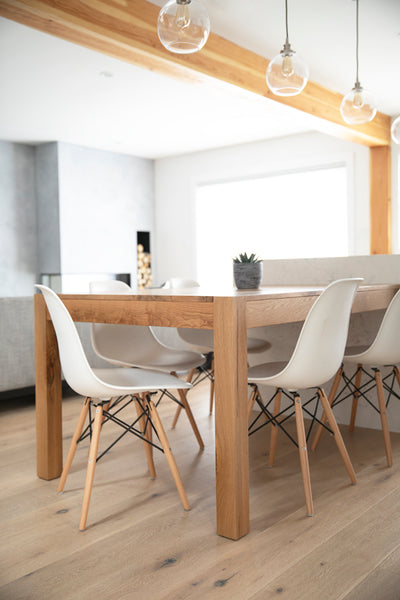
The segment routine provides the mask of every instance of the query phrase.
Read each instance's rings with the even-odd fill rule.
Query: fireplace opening
[[[152,286],[151,258],[150,245],[150,232],[146,231],[137,231],[137,285],[138,289],[141,289]]]

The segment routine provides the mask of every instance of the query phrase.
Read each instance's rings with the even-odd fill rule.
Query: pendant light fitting
[[[288,25],[288,11],[287,0],[285,1],[286,40],[280,54],[270,61],[267,69],[266,78],[268,86],[275,95],[282,96],[293,96],[301,93],[307,83],[309,74],[307,65],[296,53],[291,47],[289,42]]]
[[[208,38],[210,31],[210,21],[206,10],[198,0],[169,0],[162,8],[159,13],[157,21],[157,30],[158,36],[161,42],[166,49],[174,53],[183,54],[189,54],[199,51],[205,44]]]
[[[358,54],[359,42],[359,0],[356,0],[356,81],[354,87],[349,93],[344,96],[341,103],[340,110],[343,120],[349,124],[361,124],[369,122],[375,117],[376,111],[372,94],[363,88],[359,81],[359,58]]]

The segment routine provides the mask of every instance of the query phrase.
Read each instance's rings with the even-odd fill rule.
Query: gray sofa
[[[11,391],[34,387],[35,383],[34,336],[34,313],[33,296],[25,297],[6,297],[0,298],[0,394],[6,394]],[[90,363],[94,366],[104,366],[107,364],[97,357],[92,350],[90,338],[90,324],[84,323],[78,323],[77,328]]]

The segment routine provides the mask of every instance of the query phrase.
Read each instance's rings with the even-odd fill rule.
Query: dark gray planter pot
[[[262,280],[263,268],[263,262],[257,263],[233,263],[234,280],[235,284],[238,289],[255,289],[259,288]]]

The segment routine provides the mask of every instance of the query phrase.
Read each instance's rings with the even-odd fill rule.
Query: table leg
[[[247,384],[247,335],[245,305],[239,298],[214,298],[214,341],[215,363],[215,424],[216,470],[217,518],[217,534],[232,539],[239,539],[249,532],[249,480]]]
[[[36,382],[36,421],[37,443],[37,475],[41,478],[48,480],[58,477],[62,470],[62,426],[61,403],[62,398],[61,381],[61,370],[56,337],[52,322],[47,319],[47,311],[44,299],[41,294],[36,294],[34,298],[35,314],[35,360]]]

